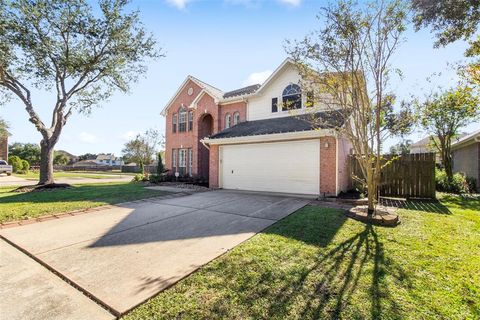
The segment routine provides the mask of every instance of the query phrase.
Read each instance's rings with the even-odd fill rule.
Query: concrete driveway
[[[136,306],[257,233],[307,204],[308,200],[295,198],[224,191],[212,191],[171,199],[153,199],[137,203],[132,203],[87,214],[1,230],[0,235],[13,245],[24,250],[76,285],[115,315],[121,314]]]

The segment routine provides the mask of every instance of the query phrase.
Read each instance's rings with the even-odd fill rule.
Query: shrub
[[[21,159],[22,168],[21,172],[26,174],[27,173],[29,172],[30,166],[29,162],[28,161],[23,159],[22,161]]]
[[[157,175],[160,175],[164,173],[165,171],[164,164],[163,166],[162,156],[160,152],[159,152],[157,157],[158,157],[157,171]]]
[[[13,174],[14,173],[20,173],[23,169],[22,159],[20,157],[16,156],[11,156],[10,158],[9,156],[8,162],[12,167]]]
[[[146,181],[146,178],[144,174],[138,173],[140,174],[137,174],[133,177],[132,182],[137,182]]]
[[[455,173],[451,182],[448,181],[447,176],[444,170],[440,169],[436,169],[435,177],[436,183],[436,190],[441,191],[455,193],[467,193],[471,192],[471,189],[464,174],[460,173]]]

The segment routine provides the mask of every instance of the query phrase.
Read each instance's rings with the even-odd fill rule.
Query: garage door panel
[[[268,143],[249,144],[222,146],[220,151],[221,157],[221,184],[224,189],[234,189],[264,191],[297,193],[314,194],[319,194],[319,140],[309,140],[307,141],[299,141]]]

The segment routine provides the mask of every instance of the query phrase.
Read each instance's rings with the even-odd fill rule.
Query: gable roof
[[[452,143],[451,147],[454,148],[460,147],[475,142],[480,142],[480,129],[476,130],[469,134],[465,134],[461,136],[460,137],[459,139]]]
[[[188,75],[179,88],[173,96],[167,103],[163,109],[161,113],[161,115],[165,115],[168,109],[178,96],[183,90],[190,80],[191,81],[193,82],[197,85],[204,91],[214,98],[214,99],[218,100],[222,99],[224,92],[219,89],[190,75]]]
[[[209,137],[212,140],[217,139],[232,138],[248,136],[264,135],[295,132],[316,130],[319,129],[332,129],[343,125],[346,118],[342,112],[338,111],[325,111],[311,114],[304,114],[296,116],[281,117],[242,122],[227,129],[225,129]]]
[[[189,74],[175,94],[167,103],[161,113],[161,115],[165,115],[167,110],[180,93],[185,87],[189,81],[192,81],[200,87],[203,92],[200,92],[195,99],[196,102],[198,97],[205,93],[209,94],[212,98],[221,103],[234,101],[237,99],[249,97],[261,92],[266,87],[283,71],[286,66],[290,65],[294,65],[294,61],[290,58],[286,58],[282,63],[267,79],[263,84],[256,84],[226,92],[196,78],[190,75]]]

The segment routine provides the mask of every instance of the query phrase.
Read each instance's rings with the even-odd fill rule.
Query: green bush
[[[453,176],[453,181],[449,182],[446,175],[445,170],[440,169],[436,169],[435,177],[436,183],[436,189],[439,191],[455,193],[468,193],[472,191],[470,187],[466,177],[461,173],[455,173]]]
[[[27,173],[29,172],[30,166],[29,162],[26,160],[22,159],[21,161],[22,167],[21,172],[26,174]]]
[[[137,182],[148,181],[148,176],[140,173],[138,174],[137,174],[133,177],[132,182]]]
[[[20,173],[23,169],[22,159],[20,157],[16,156],[10,156],[8,160],[8,162],[12,167],[13,174],[14,173]]]
[[[165,170],[162,159],[162,154],[159,152],[157,155],[158,164],[157,165],[157,174],[160,175],[164,173],[165,171]]]

